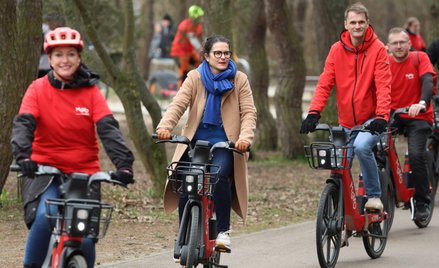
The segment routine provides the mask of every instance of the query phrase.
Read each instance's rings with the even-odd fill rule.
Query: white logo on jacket
[[[90,116],[89,109],[85,107],[76,107],[75,109],[76,115],[86,116]]]
[[[405,77],[409,80],[415,79],[414,78],[414,74],[412,73],[409,73],[405,74]]]

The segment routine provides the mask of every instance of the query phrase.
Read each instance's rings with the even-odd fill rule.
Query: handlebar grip
[[[15,164],[11,165],[10,166],[10,171],[15,172],[21,172],[21,169],[19,165]]]
[[[152,133],[151,135],[152,139],[158,139],[158,134],[156,133]]]

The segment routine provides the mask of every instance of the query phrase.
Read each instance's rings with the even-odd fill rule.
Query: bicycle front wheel
[[[69,259],[66,266],[68,268],[87,268],[87,264],[85,259],[84,256],[77,254],[69,258]]]
[[[335,267],[339,255],[341,244],[341,230],[339,221],[342,220],[338,218],[339,194],[339,188],[333,183],[328,183],[325,187],[321,195],[317,212],[316,231],[316,242],[318,259],[321,267],[326,268],[330,268]]]
[[[184,257],[186,261],[184,266],[188,268],[196,267],[198,263],[198,246],[199,236],[198,238],[200,224],[199,221],[199,210],[198,206],[192,206],[191,210],[190,221],[187,227],[186,246]]]
[[[394,202],[391,196],[392,192],[387,186],[390,179],[386,171],[379,170],[379,174],[381,185],[382,192],[381,196],[381,200],[383,204],[384,211],[388,212],[388,217],[384,220],[380,222],[373,223],[368,226],[368,231],[363,237],[363,243],[366,251],[369,256],[373,259],[379,258],[384,251],[387,241],[387,234],[390,229],[390,225],[393,221],[393,218],[391,210],[394,209]]]

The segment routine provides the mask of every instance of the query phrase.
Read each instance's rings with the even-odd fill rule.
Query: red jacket
[[[349,32],[344,30],[340,36],[340,41],[333,44],[327,57],[323,72],[316,87],[314,95],[309,108],[310,113],[317,112],[321,113],[333,87],[335,84],[339,124],[344,127],[350,128],[356,125],[362,124],[369,119],[377,117],[388,120],[390,109],[391,74],[386,50],[381,41],[380,42],[370,26],[366,32],[366,36],[362,45],[356,48],[351,44]]]

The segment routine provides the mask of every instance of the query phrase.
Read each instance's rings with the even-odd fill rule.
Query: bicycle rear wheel
[[[84,256],[77,254],[69,258],[69,259],[66,266],[68,268],[87,268],[87,264],[85,259]]]
[[[379,258],[384,251],[387,241],[387,235],[390,228],[391,221],[393,221],[393,217],[387,217],[386,219],[380,222],[373,223],[368,226],[368,233],[363,235],[363,243],[366,251],[369,256],[373,259]],[[387,186],[390,180],[388,175],[385,171],[379,170],[379,175],[382,189],[381,200],[383,204],[384,210],[387,212],[394,208],[394,202],[392,198],[389,194],[392,194]]]
[[[198,239],[199,229],[199,210],[198,206],[192,206],[190,214],[190,221],[187,226],[187,230],[186,241],[185,245],[182,248],[182,260],[184,261],[183,266],[189,268],[196,267],[198,263],[198,245],[199,237]]]
[[[336,267],[341,245],[341,228],[338,227],[340,219],[338,217],[339,193],[338,187],[333,183],[328,183],[325,187],[321,195],[317,212],[316,229],[316,242],[318,259],[321,267],[328,268]]]

